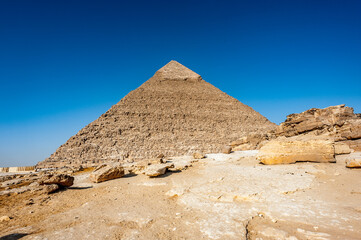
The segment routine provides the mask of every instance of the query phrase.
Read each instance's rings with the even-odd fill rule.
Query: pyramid
[[[233,141],[251,132],[265,132],[272,129],[276,126],[256,111],[203,80],[201,76],[175,61],[171,61],[155,73],[153,77],[144,83],[138,88],[127,95],[96,120],[82,129],[56,150],[50,157],[39,163],[36,167],[43,168],[76,165],[88,166],[109,161],[121,161],[145,159],[153,158],[162,153],[166,156],[176,156],[200,152],[205,153],[220,152],[223,147]]]

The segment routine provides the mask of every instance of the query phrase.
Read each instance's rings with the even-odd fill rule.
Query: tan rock
[[[153,177],[159,176],[165,174],[166,171],[169,166],[165,164],[153,164],[155,165],[150,165],[145,168],[144,173],[146,176]]]
[[[97,168],[90,174],[89,179],[93,182],[98,183],[114,179],[119,178],[124,176],[124,169],[121,164],[117,163],[115,164],[103,164]]]
[[[230,154],[232,150],[232,147],[228,146],[227,146],[222,149],[222,153],[226,154]]]
[[[194,152],[196,153],[192,153],[194,154],[192,155],[194,159],[202,159],[206,157],[202,154],[198,152]]]
[[[352,157],[354,158],[350,158],[346,160],[346,167],[349,168],[361,168],[361,157]]]
[[[158,159],[162,159],[165,158],[165,155],[162,153],[157,156]]]
[[[11,220],[11,218],[10,217],[5,215],[5,216],[0,217],[0,222],[6,222]]]
[[[335,152],[336,155],[347,154],[351,153],[351,149],[350,148],[347,144],[339,142],[337,142],[334,144]]]
[[[257,133],[251,133],[246,136],[239,139],[231,143],[232,149],[233,151],[237,151],[252,150],[259,149],[262,142],[267,141],[271,139],[275,138],[274,134],[270,132],[271,133],[259,133],[255,132]]]
[[[288,115],[286,121],[280,124],[277,130],[277,135],[289,137],[313,131],[318,133],[317,134],[324,132],[324,133],[329,132],[335,130],[338,126],[342,126],[348,121],[352,119],[357,119],[360,117],[353,112],[353,108],[347,107],[343,104],[344,105],[332,106],[323,109],[313,108],[301,113],[297,114],[292,114]]]
[[[172,161],[170,164],[172,165],[169,167],[168,168],[169,171],[180,171],[185,170],[190,167],[192,166],[192,162],[194,161],[191,160],[175,160],[177,161]]]
[[[46,185],[56,184],[63,187],[68,187],[72,186],[74,181],[74,177],[64,174],[58,174],[54,175],[50,174],[49,174],[42,176],[42,177],[39,181],[40,184],[43,185],[45,184]]]
[[[259,151],[257,158],[261,163],[266,164],[283,164],[294,163],[299,161],[320,162],[335,162],[334,153],[334,147],[331,141],[319,140],[312,140],[306,141],[283,139],[273,140],[264,145]]]

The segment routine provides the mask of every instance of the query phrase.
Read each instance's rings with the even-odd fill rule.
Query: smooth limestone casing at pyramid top
[[[41,168],[82,165],[87,166],[109,161],[121,161],[153,158],[162,153],[166,156],[174,156],[188,154],[198,151],[203,153],[218,152],[227,144],[251,132],[265,132],[275,128],[276,126],[250,107],[242,103],[203,80],[201,76],[175,61],[171,61],[155,73],[155,75],[135,90],[131,92],[97,119],[82,129],[56,150],[50,157],[39,163],[36,167]]]

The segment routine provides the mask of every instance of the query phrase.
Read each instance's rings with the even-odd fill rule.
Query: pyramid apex
[[[156,76],[162,81],[167,80],[175,80],[194,81],[200,81],[202,80],[201,76],[183,65],[178,62],[174,60],[171,60],[171,61],[157,71],[155,75]]]

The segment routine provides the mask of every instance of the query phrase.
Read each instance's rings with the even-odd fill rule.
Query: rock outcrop
[[[281,137],[301,137],[305,141],[319,139],[329,140],[335,142],[335,154],[346,154],[352,151],[361,151],[361,114],[355,114],[353,108],[342,105],[337,106],[333,106],[322,109],[313,108],[301,113],[288,115],[286,121],[280,124],[275,131],[272,130],[267,133],[252,133],[237,140],[232,142],[231,145],[233,151],[244,150],[252,150],[260,148],[269,141]]]
[[[119,178],[124,176],[124,169],[121,164],[102,164],[91,173],[89,177],[92,182],[98,183],[114,179]]]
[[[286,164],[293,163],[301,161],[316,162],[335,162],[334,153],[334,147],[332,141],[318,140],[313,140],[305,141],[299,140],[281,139],[273,140],[264,145],[259,151],[257,158],[261,163],[269,165],[278,164]]]
[[[97,119],[82,129],[61,146],[46,160],[38,164],[36,168],[46,168],[76,165],[89,166],[95,166],[101,163],[118,161],[123,163],[125,159],[137,160],[154,158],[161,153],[168,157],[184,155],[190,155],[194,152],[210,153],[215,152],[221,152],[223,147],[238,138],[252,132],[258,132],[262,133],[276,128],[276,126],[250,107],[245,105],[203,80],[201,76],[175,61],[171,61],[154,74],[155,75],[137,89],[131,92]]]
[[[280,124],[275,133],[276,136],[284,136],[288,137],[300,135],[311,135],[320,136],[322,135],[337,142],[343,141],[355,150],[359,144],[353,145],[352,141],[361,139],[361,114],[355,114],[353,108],[347,107],[344,105],[333,106],[322,109],[313,108],[299,114],[294,114],[288,115],[286,121]]]

